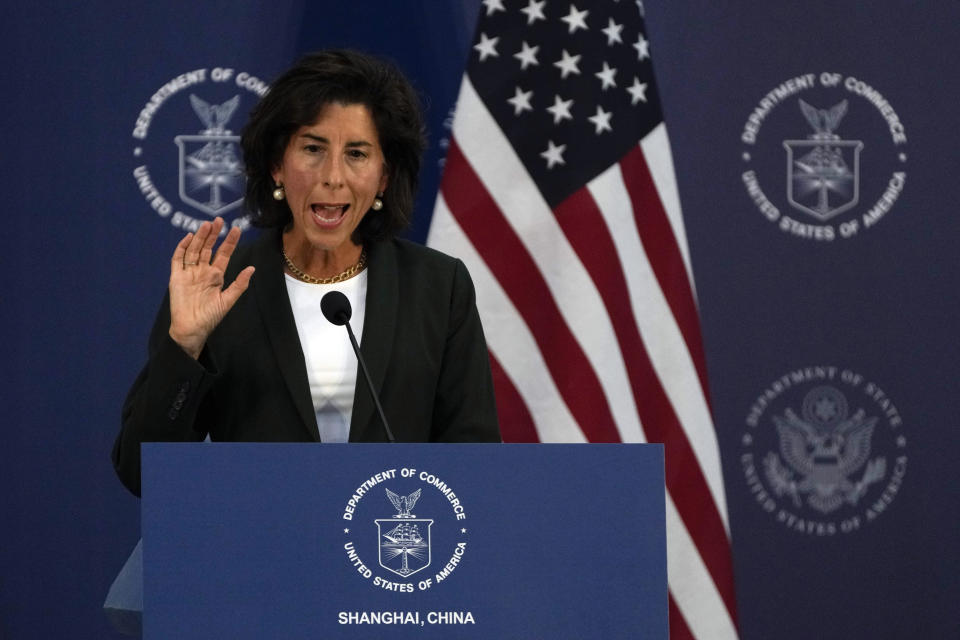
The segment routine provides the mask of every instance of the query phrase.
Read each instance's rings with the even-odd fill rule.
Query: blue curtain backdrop
[[[956,340],[960,263],[956,256],[960,80],[954,65],[960,51],[960,9],[956,3],[727,2],[646,2],[648,33],[671,141],[696,281],[729,504],[742,638],[957,637],[960,588],[958,372]],[[445,127],[469,50],[480,1],[190,3],[180,0],[161,3],[23,3],[6,6],[0,32],[3,98],[0,121],[7,241],[0,255],[4,346],[0,441],[0,638],[119,638],[100,609],[107,589],[139,537],[139,504],[117,481],[108,459],[125,391],[145,359],[146,336],[166,283],[170,251],[191,223],[218,209],[238,225],[237,194],[225,186],[219,202],[201,200],[181,183],[177,137],[197,135],[205,126],[190,105],[189,94],[215,105],[241,98],[228,126],[235,135],[263,86],[305,50],[345,45],[392,57],[424,94],[431,137],[411,238],[424,240],[440,173]],[[837,418],[853,431],[873,421],[863,467],[839,473],[836,443],[804,441],[799,425]],[[810,469],[785,450],[815,448]],[[846,173],[825,176],[823,153]]]

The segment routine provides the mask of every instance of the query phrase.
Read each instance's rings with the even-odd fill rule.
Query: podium
[[[667,638],[667,597],[663,452],[662,445],[347,444],[150,443],[142,447],[143,631],[147,640],[166,638],[550,638]]]

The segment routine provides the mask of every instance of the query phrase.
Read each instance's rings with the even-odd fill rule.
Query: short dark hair
[[[241,138],[247,180],[245,202],[255,226],[284,228],[293,220],[287,201],[277,201],[272,196],[275,186],[271,174],[280,165],[291,136],[301,127],[313,124],[323,109],[331,103],[364,105],[371,114],[385,159],[388,182],[381,211],[369,211],[353,234],[352,240],[359,244],[392,237],[409,225],[411,218],[425,138],[419,100],[410,83],[393,64],[366,54],[349,50],[328,50],[307,55],[277,79],[252,112]]]

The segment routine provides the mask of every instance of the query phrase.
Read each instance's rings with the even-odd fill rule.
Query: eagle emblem
[[[834,133],[848,108],[848,101],[844,100],[828,109],[819,109],[800,99],[799,103],[802,113],[816,133],[810,137],[814,139],[833,140],[839,139],[839,136]]]
[[[420,488],[407,496],[402,497],[386,488],[387,497],[399,513],[394,517],[403,518],[412,518],[416,517],[410,513],[422,493]]]
[[[886,472],[886,459],[880,456],[870,461],[871,441],[877,418],[867,417],[861,408],[850,417],[846,398],[834,387],[823,386],[811,390],[804,398],[800,417],[789,407],[782,416],[772,416],[779,438],[779,456],[771,451],[764,457],[764,471],[773,491],[779,496],[789,495],[797,507],[801,506],[804,496],[809,506],[825,514],[836,510],[846,503],[855,506],[870,485],[881,480]],[[858,481],[850,478],[865,466],[864,470]]]
[[[240,103],[240,96],[236,95],[220,105],[210,104],[191,93],[190,98],[191,105],[195,113],[207,128],[200,134],[221,135],[227,135],[231,132],[226,126]]]

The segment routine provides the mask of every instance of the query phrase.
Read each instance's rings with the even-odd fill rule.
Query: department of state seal
[[[849,533],[871,523],[886,511],[899,493],[907,470],[906,440],[901,415],[888,396],[877,384],[850,370],[831,366],[797,368],[775,380],[756,398],[747,415],[740,460],[747,487],[757,503],[778,522],[794,531],[815,536]]]

